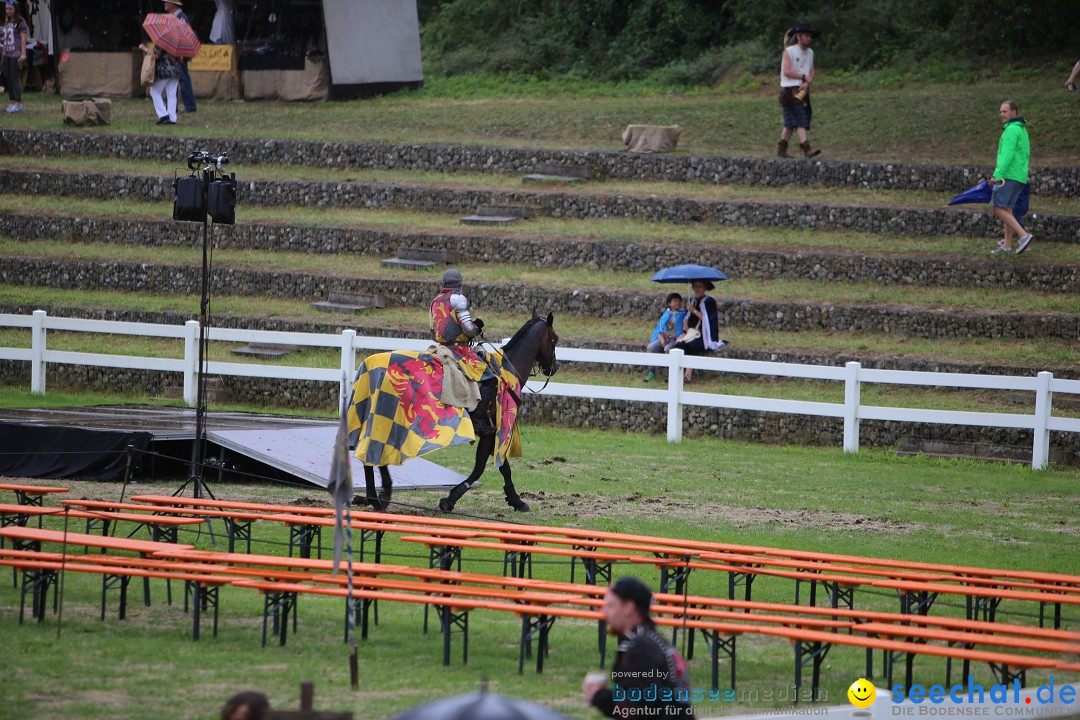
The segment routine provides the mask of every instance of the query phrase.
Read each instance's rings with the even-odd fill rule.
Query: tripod
[[[226,152],[214,157],[203,151],[190,154],[187,165],[192,172],[191,177],[175,181],[177,194],[174,206],[174,220],[201,221],[203,225],[197,380],[195,411],[195,429],[188,478],[172,495],[181,496],[190,484],[195,498],[202,498],[205,493],[215,499],[203,475],[206,453],[207,374],[209,334],[211,324],[210,303],[211,235],[210,220],[232,225],[235,221],[236,186],[235,174],[226,174],[221,167],[229,162]]]

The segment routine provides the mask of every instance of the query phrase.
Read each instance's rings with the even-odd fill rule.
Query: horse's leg
[[[521,512],[527,512],[531,509],[528,504],[520,498],[513,483],[511,473],[511,467],[508,460],[504,459],[502,466],[499,469],[504,481],[504,493],[507,503],[515,510]]]
[[[381,510],[380,503],[376,493],[374,475],[374,468],[368,465],[364,465],[364,472],[366,491],[366,500],[371,507],[376,510]]]
[[[476,456],[473,471],[464,481],[453,488],[447,497],[440,499],[438,506],[441,512],[452,512],[457,501],[470,489],[472,485],[483,473],[494,446],[495,440],[495,433],[490,433],[479,437],[477,444]]]
[[[388,509],[392,497],[393,487],[391,476],[387,466],[380,466],[379,468],[382,481],[382,488],[378,494],[378,499],[382,506],[383,511]]]

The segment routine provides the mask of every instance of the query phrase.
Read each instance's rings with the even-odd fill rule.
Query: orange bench
[[[105,536],[99,536],[87,534],[21,527],[7,527],[0,530],[0,537],[11,538],[19,543],[16,549],[30,549],[39,550],[42,543],[54,543],[66,546],[90,547],[131,552],[146,557],[165,549],[194,549],[191,545]],[[149,578],[144,578],[144,604],[149,606],[150,600]],[[168,601],[171,602],[171,585],[167,584]]]
[[[221,575],[188,573],[169,570],[125,567],[114,564],[105,565],[78,561],[60,561],[38,560],[0,557],[0,565],[8,565],[27,572],[37,571],[35,579],[29,582],[33,587],[28,590],[25,581],[20,606],[20,625],[23,621],[26,594],[31,594],[33,598],[33,615],[39,622],[43,619],[49,586],[56,588],[56,580],[42,581],[39,577],[46,573],[55,579],[57,572],[83,572],[103,575],[101,611],[104,620],[106,600],[106,591],[112,587],[108,583],[110,578],[119,578],[120,598],[118,615],[120,620],[126,619],[126,599],[128,582],[134,577],[176,580],[185,582],[185,613],[187,609],[188,597],[192,599],[193,617],[192,639],[197,641],[200,637],[201,611],[213,607],[213,636],[217,636],[218,628],[219,586],[230,584],[236,578]]]
[[[0,490],[13,491],[16,495],[18,504],[26,505],[41,506],[43,503],[43,497],[49,494],[70,492],[68,488],[49,486],[39,486],[22,484],[0,483]]]
[[[150,512],[164,516],[179,516],[200,518],[205,520],[213,518],[223,519],[226,523],[229,546],[229,552],[234,552],[236,540],[247,541],[247,551],[250,552],[251,535],[250,530],[251,524],[262,519],[265,515],[254,513],[231,510],[216,510],[208,508],[199,509],[180,507],[151,507],[145,504],[79,499],[63,499],[60,504],[67,506],[80,507],[91,510]],[[206,523],[213,542],[214,537],[212,524]]]

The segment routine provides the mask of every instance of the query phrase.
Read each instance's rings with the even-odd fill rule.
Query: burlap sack
[[[62,101],[62,117],[65,124],[80,126],[111,125],[111,100],[104,98],[96,98],[88,100]]]
[[[622,135],[622,140],[628,151],[636,153],[663,153],[675,151],[681,132],[680,126],[628,125]]]

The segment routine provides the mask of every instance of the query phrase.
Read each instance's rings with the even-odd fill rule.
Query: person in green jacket
[[[1014,101],[1004,101],[999,108],[999,114],[1003,123],[1003,129],[999,144],[996,166],[990,181],[993,187],[992,202],[994,216],[1002,220],[1004,227],[1004,236],[992,254],[1013,254],[1012,241],[1014,232],[1019,239],[1015,254],[1020,254],[1026,251],[1034,238],[1015,219],[1012,209],[1028,179],[1030,151],[1030,142],[1024,119],[1018,115],[1018,107]]]

